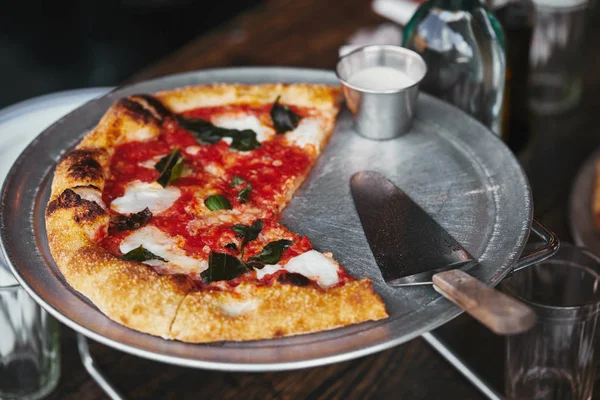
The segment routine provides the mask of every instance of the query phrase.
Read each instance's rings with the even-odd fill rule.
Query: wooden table
[[[127,398],[298,399],[438,399],[442,398],[473,399],[485,398],[468,381],[420,338],[395,348],[359,359],[329,366],[297,371],[273,373],[229,373],[187,369],[138,358],[90,341],[91,352],[108,377]],[[358,28],[375,26],[385,20],[370,12],[370,0],[325,1],[321,0],[290,1],[271,1],[232,20],[213,32],[196,40],[157,64],[139,72],[129,81],[137,81],[172,73],[214,67],[261,65],[297,66],[333,69],[337,60],[337,50]],[[574,175],[586,156],[600,144],[596,120],[600,103],[598,95],[600,58],[599,52],[588,52],[585,67],[585,92],[581,107],[565,115],[535,119],[537,135],[532,144],[533,151],[522,159],[534,191],[536,215],[564,240],[569,240],[566,212],[567,201]],[[503,363],[503,341],[488,332],[464,314],[440,329],[444,336],[479,373],[499,391],[502,387]],[[50,399],[99,399],[107,397],[82,367],[77,350],[74,332],[63,326],[62,333],[62,374],[60,382]],[[600,27],[592,22],[589,36],[589,47],[600,37]],[[593,22],[600,22],[600,13],[594,13]]]

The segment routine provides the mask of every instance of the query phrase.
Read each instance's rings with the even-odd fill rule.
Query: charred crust
[[[84,222],[90,222],[95,220],[98,218],[107,214],[105,210],[101,206],[96,203],[92,201],[82,199],[82,210],[76,213],[73,218],[74,218],[75,222],[79,223]]]
[[[101,157],[107,150],[99,149],[87,149],[85,148],[73,150],[66,154],[62,161],[72,165],[80,163],[87,159],[95,159]]]
[[[71,165],[68,169],[68,175],[73,178],[77,180],[97,180],[103,177],[102,167],[98,161],[91,157],[87,157],[79,159],[79,161]]]
[[[128,98],[124,98],[119,101],[119,105],[126,109],[131,117],[135,120],[145,124],[152,122],[155,123],[161,123],[155,117],[153,113],[149,110],[148,110],[139,103]]]
[[[46,214],[49,216],[57,210],[61,209],[80,208],[74,216],[74,220],[78,223],[92,221],[106,214],[106,211],[99,205],[95,202],[83,199],[71,189],[65,189],[58,198],[55,199],[50,202],[46,210]]]
[[[57,210],[62,209],[66,209],[76,207],[81,204],[82,200],[80,196],[70,189],[65,189],[60,196],[50,202],[46,210],[46,214],[49,216]]]
[[[145,209],[139,212],[127,215],[116,215],[111,218],[110,224],[112,228],[119,231],[136,230],[146,225],[153,215],[149,208],[145,208]]]
[[[88,185],[81,185],[73,187],[73,189],[85,188],[90,189],[96,190],[101,192],[101,189],[98,187],[92,184]]]
[[[153,96],[145,94],[137,94],[132,97],[143,99],[149,108],[150,106],[152,112],[155,117],[159,119],[161,123],[167,119],[175,117],[174,116],[173,112],[166,107],[160,100]]]
[[[295,286],[299,286],[301,287],[310,285],[311,281],[303,275],[296,273],[285,273],[280,275],[279,275],[277,279],[279,283],[284,284],[290,284]]]

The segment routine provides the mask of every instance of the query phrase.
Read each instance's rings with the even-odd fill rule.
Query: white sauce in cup
[[[350,76],[347,82],[352,85],[360,88],[372,90],[390,90],[406,88],[416,83],[416,81],[407,74],[395,68],[384,66],[376,66],[363,69]]]

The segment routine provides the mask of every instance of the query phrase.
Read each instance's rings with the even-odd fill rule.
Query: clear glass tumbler
[[[507,349],[505,387],[507,399],[520,400],[550,400],[591,399],[594,379],[594,350],[597,333],[597,324],[600,308],[600,260],[595,256],[586,250],[565,244],[561,244],[561,248],[555,256],[548,260],[517,273],[502,284],[504,290],[530,306],[536,312],[537,320],[536,325],[528,332],[507,338]]]
[[[582,62],[586,49],[584,49],[585,29],[588,11],[588,0],[534,0],[535,8],[535,21],[530,56],[529,99],[529,107],[539,114],[546,114],[566,111],[577,105],[580,99],[582,90]]]
[[[46,396],[56,387],[60,374],[60,356],[59,329],[58,322],[48,314],[22,289],[3,265],[0,256],[0,399],[39,399]]]

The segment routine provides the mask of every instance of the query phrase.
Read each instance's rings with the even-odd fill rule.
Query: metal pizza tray
[[[600,231],[596,228],[592,211],[592,198],[596,175],[595,164],[600,157],[600,149],[598,149],[588,158],[580,169],[572,189],[570,197],[569,216],[571,232],[575,243],[580,246],[584,246],[596,254],[600,256]]]
[[[517,161],[500,140],[479,123],[453,107],[424,94],[420,94],[416,117],[411,131],[403,137],[381,142],[364,139],[353,130],[350,113],[344,108],[338,119],[334,135],[307,180],[284,212],[284,222],[290,229],[310,238],[317,250],[330,251],[354,276],[371,278],[387,306],[391,318],[323,332],[271,340],[236,343],[228,342],[198,345],[166,340],[131,330],[110,320],[67,284],[55,265],[48,248],[44,220],[44,211],[56,162],[90,130],[114,101],[126,95],[151,92],[189,85],[219,82],[261,83],[266,82],[303,82],[337,84],[335,75],[328,71],[287,68],[243,68],[208,70],[171,76],[120,88],[86,104],[55,123],[34,140],[18,158],[6,179],[2,192],[0,227],[4,252],[16,277],[33,298],[63,323],[97,341],[135,355],[184,366],[235,371],[283,370],[321,365],[362,356],[400,344],[439,326],[460,314],[460,310],[429,287],[392,288],[385,285],[366,241],[350,195],[349,178],[354,172],[365,169],[382,172],[412,197],[458,240],[481,264],[472,274],[489,285],[495,285],[511,271],[522,252],[532,226],[532,204],[529,186]]]

